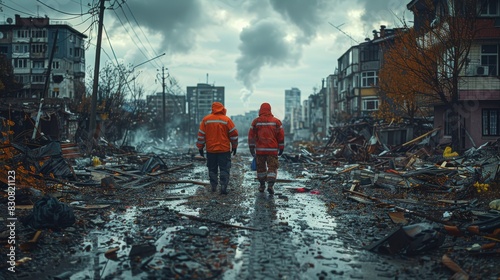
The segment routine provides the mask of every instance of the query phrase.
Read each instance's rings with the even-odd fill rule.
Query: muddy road
[[[19,251],[18,258],[25,258],[25,262],[18,264],[15,276],[2,267],[2,278],[9,279],[449,279],[454,273],[441,264],[442,255],[457,246],[451,238],[439,249],[412,256],[397,254],[387,255],[366,251],[364,247],[382,238],[395,228],[380,211],[346,199],[340,190],[346,186],[337,181],[321,181],[323,168],[309,168],[282,160],[274,195],[258,192],[254,172],[250,170],[250,156],[238,155],[233,158],[228,196],[210,192],[210,185],[200,185],[195,182],[209,182],[204,160],[190,157],[180,157],[171,161],[168,168],[193,163],[188,167],[168,174],[164,181],[147,187],[83,188],[66,193],[64,199],[72,205],[108,205],[104,209],[76,210],[77,224],[61,231],[44,230],[35,248],[29,251]],[[464,266],[474,279],[496,279],[500,276],[497,263],[491,259],[469,259]],[[18,238],[21,243],[32,238],[33,230],[21,227]]]

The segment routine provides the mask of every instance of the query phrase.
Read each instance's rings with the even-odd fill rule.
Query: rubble
[[[285,186],[276,195],[276,200],[288,201],[288,195],[315,195],[324,200],[329,214],[350,226],[359,234],[359,247],[379,255],[431,255],[443,248],[448,252],[441,259],[443,266],[465,278],[475,274],[461,268],[464,258],[475,256],[499,256],[500,226],[499,142],[495,141],[461,152],[453,152],[433,139],[439,129],[413,130],[420,133],[417,137],[393,143],[384,140],[384,128],[365,121],[332,129],[331,139],[325,145],[300,143],[292,150],[287,150],[279,160],[297,175],[295,179],[278,178],[277,182],[282,185],[299,181],[309,182],[301,186]],[[172,277],[184,274],[194,276],[201,270],[214,277],[220,276],[224,269],[221,265],[231,266],[231,255],[214,252],[209,265],[201,267],[191,260],[194,256],[187,252],[197,246],[224,248],[225,241],[216,232],[236,230],[258,232],[264,229],[235,222],[246,219],[244,214],[221,210],[215,218],[208,213],[204,216],[178,212],[169,208],[150,208],[143,211],[143,220],[125,221],[116,220],[116,212],[125,215],[129,209],[141,206],[149,206],[168,201],[188,201],[193,205],[212,205],[210,209],[227,207],[229,202],[215,202],[192,191],[193,186],[204,188],[210,184],[192,175],[195,165],[203,165],[194,152],[160,153],[141,152],[132,146],[122,150],[102,141],[104,155],[85,154],[76,145],[52,141],[36,145],[13,143],[2,147],[6,166],[19,170],[19,188],[26,199],[19,197],[18,210],[26,214],[26,228],[32,229],[21,237],[28,251],[35,243],[38,251],[52,243],[64,242],[96,254],[96,244],[83,240],[80,231],[90,229],[116,229],[133,250],[128,251],[133,272],[165,269],[168,261],[174,262],[169,272]],[[184,246],[193,242],[194,247],[178,253],[170,252],[161,260],[156,255],[160,252],[147,241],[159,240],[162,230],[156,226],[166,224],[180,225],[175,230]],[[116,261],[124,251],[124,245],[111,238],[100,255],[109,261]],[[148,227],[146,232],[132,234],[128,228],[135,225]],[[50,201],[60,207],[58,212],[53,208],[39,208]],[[55,236],[44,229],[64,231],[66,236]],[[287,231],[287,222],[280,222],[280,230]],[[34,234],[43,235],[44,244],[40,243]],[[32,259],[29,263],[41,265],[39,259]],[[233,196],[232,207],[237,208],[237,200]],[[246,170],[252,167],[245,161]],[[42,196],[48,192],[54,196]],[[192,174],[184,177],[183,172]]]

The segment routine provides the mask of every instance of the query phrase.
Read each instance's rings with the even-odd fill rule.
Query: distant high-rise
[[[292,133],[300,127],[301,117],[301,91],[297,88],[292,88],[288,90],[285,90],[285,116],[283,121],[285,126],[288,133]]]
[[[200,83],[195,86],[187,86],[187,110],[189,119],[189,123],[188,127],[189,135],[193,137],[193,140],[195,140],[200,123],[204,116],[211,112],[211,107],[213,102],[219,102],[224,104],[225,100],[225,88],[220,86],[216,86],[207,84]]]

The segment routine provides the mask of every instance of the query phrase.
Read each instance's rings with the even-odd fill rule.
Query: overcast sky
[[[170,75],[176,79],[184,91],[186,87],[208,82],[217,86],[224,86],[226,94],[225,103],[228,115],[235,115],[258,109],[262,102],[269,102],[276,116],[282,118],[284,114],[284,91],[293,87],[301,89],[302,100],[320,89],[322,80],[335,71],[338,58],[352,46],[372,36],[372,30],[377,29],[382,25],[392,28],[400,26],[400,20],[411,15],[406,9],[407,0],[112,0],[105,3],[106,9],[104,19],[105,32],[102,43],[101,66],[108,62],[116,64],[115,56],[118,61],[127,65],[138,65],[161,54],[165,55],[139,66],[134,70],[139,74],[136,80],[146,88],[146,95],[162,91],[161,84],[155,81],[159,69],[165,67]],[[86,67],[93,67],[95,60],[95,45],[97,37],[97,25],[91,26],[92,20],[97,21],[97,15],[90,16],[89,11],[98,5],[98,0],[0,0],[2,22],[18,13],[23,17],[47,16],[52,20],[67,21],[76,29],[88,36],[91,43],[86,51]]]

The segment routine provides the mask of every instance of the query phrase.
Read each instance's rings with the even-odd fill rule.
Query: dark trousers
[[[208,153],[208,151],[206,155],[207,157],[207,165],[209,173],[209,178],[211,186],[217,186],[220,181],[220,186],[227,186],[229,182],[229,178],[231,165],[231,152],[219,153]],[[220,177],[218,176],[220,171]]]

